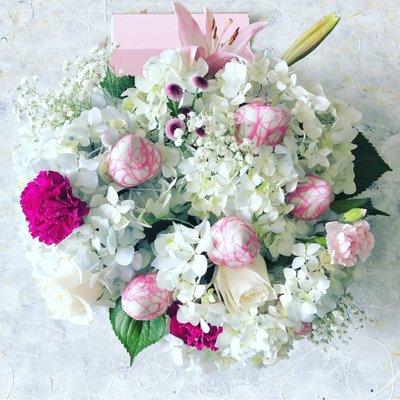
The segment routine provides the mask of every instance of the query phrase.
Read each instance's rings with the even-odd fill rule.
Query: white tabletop
[[[94,326],[84,328],[50,320],[46,317],[43,304],[30,278],[30,266],[24,258],[24,250],[18,239],[15,218],[14,176],[11,165],[11,144],[18,127],[12,116],[12,103],[16,84],[23,75],[40,75],[49,87],[54,87],[61,74],[61,66],[64,59],[84,54],[109,34],[111,12],[171,11],[169,1],[160,0],[0,0],[0,289],[0,400],[56,399],[61,400],[195,399],[336,400],[400,400],[400,190],[400,156],[400,15],[399,0],[260,0],[202,1],[215,11],[249,11],[252,18],[266,17],[270,25],[256,40],[256,48],[267,47],[278,57],[304,28],[332,10],[343,16],[340,25],[323,46],[295,67],[299,75],[308,75],[324,84],[327,94],[342,98],[362,111],[365,123],[371,128],[366,133],[395,171],[384,176],[370,193],[380,208],[391,212],[391,218],[371,218],[377,241],[376,248],[359,280],[353,287],[354,298],[374,322],[363,329],[351,332],[352,342],[337,349],[332,347],[326,352],[306,342],[297,343],[292,359],[259,371],[243,367],[227,372],[206,376],[195,376],[168,366],[160,366],[156,356],[156,348],[149,348],[139,356],[133,369],[128,367],[128,356],[113,335],[106,312],[98,312]],[[183,2],[194,11],[201,11],[201,0]]]

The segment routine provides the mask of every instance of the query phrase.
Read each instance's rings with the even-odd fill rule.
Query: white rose
[[[276,294],[269,280],[266,263],[262,257],[258,255],[252,264],[247,267],[241,268],[218,267],[215,282],[216,288],[221,295],[227,308],[231,312],[239,312],[243,310],[249,311],[253,308],[261,306],[267,301],[277,299]]]
[[[62,261],[56,272],[50,276],[43,275],[34,277],[34,281],[38,286],[39,292],[44,299],[47,312],[51,318],[63,320],[67,320],[74,324],[87,325],[93,321],[93,313],[92,306],[101,295],[101,285],[97,282],[90,284],[94,274],[87,272],[81,272],[73,262]]]

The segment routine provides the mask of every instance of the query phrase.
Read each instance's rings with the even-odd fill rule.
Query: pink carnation
[[[83,219],[89,212],[89,208],[86,203],[73,196],[72,189],[68,178],[63,176],[57,172],[51,171],[41,171],[33,181],[29,182],[21,194],[20,200],[20,204],[29,226],[29,230],[33,238],[38,237],[40,241],[48,245],[53,244],[58,244],[69,235],[76,228],[83,224]]]
[[[218,349],[215,344],[219,334],[223,332],[223,327],[208,324],[210,329],[208,333],[205,333],[202,329],[200,325],[195,326],[190,323],[180,323],[177,319],[176,315],[179,307],[178,303],[174,303],[168,310],[167,314],[170,316],[170,334],[179,338],[188,346],[194,347],[198,350],[202,350],[206,348],[216,352]]]
[[[327,223],[326,226],[328,250],[333,262],[348,267],[354,266],[359,258],[363,261],[367,259],[371,250],[373,249],[375,242],[374,236],[370,231],[370,226],[368,222],[364,220],[352,224],[342,224],[336,221]]]

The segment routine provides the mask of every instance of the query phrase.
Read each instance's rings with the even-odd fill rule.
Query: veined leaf
[[[363,208],[367,210],[368,215],[377,215],[390,216],[385,212],[374,208],[372,203],[371,198],[353,198],[351,199],[340,199],[336,200],[331,204],[330,208],[335,212],[341,214],[355,208]]]
[[[103,90],[107,92],[111,97],[119,99],[124,91],[135,86],[135,77],[127,75],[128,76],[116,76],[112,70],[108,68],[105,79],[99,84]]]
[[[127,351],[130,355],[132,365],[137,354],[145,348],[159,341],[166,334],[166,324],[165,317],[161,316],[153,320],[147,321],[138,321],[133,319],[122,310],[121,300],[119,298],[115,308],[110,308],[109,312],[109,316],[114,332]]]
[[[357,148],[352,152],[355,157],[354,165],[356,192],[350,196],[352,197],[361,193],[368,188],[380,177],[386,172],[391,171],[391,169],[380,156],[375,148],[360,131],[353,143],[357,145]]]

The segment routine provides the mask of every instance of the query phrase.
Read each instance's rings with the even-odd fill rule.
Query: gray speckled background
[[[61,75],[61,66],[64,59],[83,54],[109,34],[110,14],[114,12],[171,11],[168,0],[0,0],[0,289],[0,399],[25,400],[33,399],[66,400],[191,399],[340,400],[400,400],[400,262],[399,227],[400,195],[399,191],[400,109],[400,0],[282,0],[184,1],[194,11],[199,11],[203,2],[215,11],[250,11],[252,18],[267,17],[269,27],[257,37],[256,47],[269,47],[278,56],[306,26],[332,10],[342,15],[342,21],[323,47],[296,66],[299,75],[310,74],[324,84],[328,94],[344,98],[363,112],[365,123],[371,127],[367,134],[395,171],[387,173],[369,193],[381,207],[391,213],[391,218],[371,218],[377,240],[376,249],[366,266],[365,272],[352,290],[358,303],[375,322],[365,328],[351,333],[353,339],[348,345],[325,352],[305,342],[298,343],[292,359],[260,371],[244,368],[207,376],[193,376],[160,363],[156,357],[156,348],[149,349],[139,356],[133,369],[128,367],[128,357],[113,335],[105,312],[99,312],[95,324],[87,329],[46,319],[42,302],[30,280],[30,268],[23,255],[24,250],[18,240],[15,213],[14,179],[11,164],[11,144],[17,128],[12,113],[13,90],[22,76],[36,74],[43,77],[46,86],[54,87]]]

